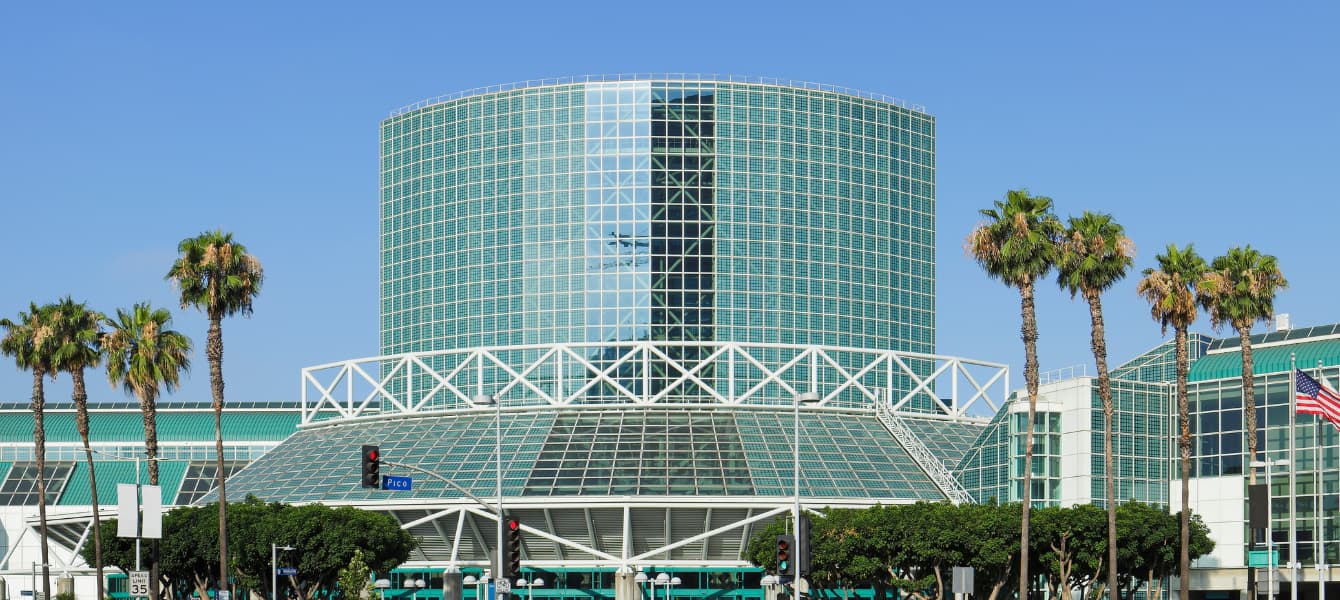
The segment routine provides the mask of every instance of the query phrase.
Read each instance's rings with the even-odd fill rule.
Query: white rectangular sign
[[[161,488],[157,486],[143,485],[141,489],[142,505],[143,510],[141,532],[140,537],[150,539],[160,539],[162,535],[162,503]]]
[[[139,536],[138,525],[138,507],[137,486],[133,484],[117,484],[117,517],[118,521],[117,530],[117,536],[133,538]]]
[[[138,597],[148,597],[150,592],[149,587],[149,572],[145,571],[133,571],[129,573],[128,591],[128,595],[133,598]]]

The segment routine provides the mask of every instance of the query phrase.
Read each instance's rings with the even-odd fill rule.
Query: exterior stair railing
[[[922,443],[902,418],[895,413],[885,399],[881,397],[875,401],[875,411],[877,416],[907,453],[912,457],[938,487],[954,504],[973,503],[974,499],[953,474],[951,470]]]

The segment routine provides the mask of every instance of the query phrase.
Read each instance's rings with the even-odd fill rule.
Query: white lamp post
[[[634,581],[639,584],[648,583],[650,586],[650,600],[655,600],[655,590],[656,580],[652,578],[649,578],[646,572],[639,571],[634,577]]]
[[[466,575],[462,582],[463,585],[476,587],[476,600],[484,600],[484,593],[483,588],[489,578],[482,575],[477,578],[473,575]]]
[[[680,585],[682,582],[681,577],[675,576],[670,578],[667,584],[666,584],[664,596],[665,596],[665,600],[671,600],[671,595],[674,587]]]
[[[413,588],[413,600],[417,600],[417,592],[422,589],[426,586],[426,581],[421,578],[417,578],[419,579],[414,579],[408,582]]]
[[[503,568],[506,560],[502,553],[504,526],[503,498],[502,485],[503,478],[502,474],[501,435],[501,401],[492,395],[480,393],[473,398],[474,403],[478,405],[493,405],[495,409],[495,451],[496,461],[497,533],[495,572],[500,574],[505,572]]]
[[[802,542],[799,538],[799,527],[801,516],[800,493],[800,478],[801,474],[800,465],[800,413],[799,408],[802,403],[812,404],[820,401],[819,393],[811,391],[795,395],[793,399],[794,419],[794,452],[793,469],[794,499],[792,531],[796,538],[796,556],[792,558],[795,565],[796,579],[799,579],[799,566],[802,559],[799,554],[803,546],[808,552],[808,543]]]
[[[658,573],[654,580],[656,584],[662,586],[662,588],[668,591],[668,585],[670,581],[670,577],[666,572]],[[653,595],[652,600],[655,600],[654,591],[655,588],[653,586]]]
[[[542,587],[546,584],[545,580],[541,577],[536,576],[535,578],[529,581],[523,578],[517,580],[516,584],[520,587],[525,587],[527,590],[527,600],[530,600],[532,595],[532,588],[537,586]]]
[[[388,589],[391,584],[389,579],[376,579],[373,584],[375,588],[379,590],[382,600],[385,600],[386,589]]]
[[[1252,461],[1250,467],[1255,468],[1264,467],[1267,490],[1267,514],[1266,533],[1268,570],[1267,571],[1267,597],[1273,599],[1275,595],[1274,584],[1276,566],[1273,559],[1273,513],[1272,509],[1273,500],[1271,491],[1273,486],[1272,477],[1272,466],[1288,466],[1290,462],[1284,458],[1272,461],[1264,461],[1256,460]],[[1290,556],[1291,562],[1294,557]]]
[[[272,600],[278,600],[277,587],[277,550],[283,550],[288,551],[297,549],[295,547],[289,546],[282,546],[272,543]]]

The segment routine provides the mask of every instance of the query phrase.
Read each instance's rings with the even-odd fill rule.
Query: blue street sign
[[[408,491],[412,489],[412,477],[406,476],[397,476],[385,475],[383,479],[382,489],[387,490],[397,490]]]
[[[280,576],[297,576],[298,572],[295,567],[278,567],[276,570],[276,574]]]

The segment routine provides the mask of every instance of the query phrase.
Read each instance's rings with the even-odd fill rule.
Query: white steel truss
[[[821,396],[820,406],[871,409],[886,390],[892,390],[890,411],[924,414],[933,412],[952,417],[990,417],[1003,405],[1009,394],[1007,365],[949,356],[847,347],[717,342],[632,341],[579,344],[518,345],[391,355],[339,361],[302,369],[302,424],[377,415],[412,414],[476,407],[473,398],[488,394],[511,406],[540,405],[707,403],[730,405],[786,406],[801,392],[817,391]]]

